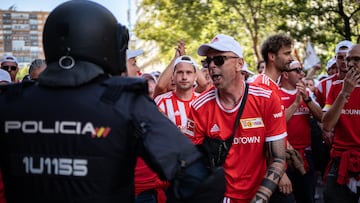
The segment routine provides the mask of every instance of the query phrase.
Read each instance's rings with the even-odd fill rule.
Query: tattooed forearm
[[[268,160],[268,167],[265,175],[260,187],[259,188],[254,199],[253,200],[257,202],[267,202],[272,194],[275,190],[279,181],[283,174],[285,169],[285,141],[283,140],[280,140],[276,141],[267,143],[266,147]]]

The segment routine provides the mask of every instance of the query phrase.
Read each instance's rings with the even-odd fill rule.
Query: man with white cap
[[[334,58],[332,58],[328,60],[327,64],[326,69],[328,76],[330,76],[336,74],[338,72],[336,64],[336,59]]]
[[[328,165],[324,190],[324,199],[326,203],[349,202],[359,202],[360,198],[360,182],[359,178],[360,170],[360,129],[358,126],[360,122],[360,115],[359,111],[360,107],[360,44],[356,44],[348,50],[346,57],[347,72],[344,79],[333,82],[323,110],[325,111],[323,118],[323,128],[324,132],[328,132],[333,131],[332,143],[330,153],[331,159]]]
[[[320,81],[316,87],[315,92],[316,100],[322,108],[323,108],[325,104],[326,98],[330,89],[332,82],[336,80],[338,78],[337,71],[338,73],[338,69],[336,63],[336,59],[334,58],[332,58],[328,60],[326,68],[328,73],[328,76],[324,79],[320,80]]]
[[[345,76],[347,72],[347,68],[345,62],[345,58],[347,51],[351,48],[353,44],[351,41],[345,40],[338,43],[335,49],[335,57],[334,59],[330,59],[327,64],[327,68],[329,71],[329,68],[335,66],[336,68],[337,73],[330,76],[320,82],[317,87],[315,92],[316,98],[316,100],[322,108],[324,107],[326,99],[329,93],[331,85],[334,81],[338,80],[342,80]]]
[[[214,85],[209,90],[198,97],[193,103],[188,119],[187,127],[185,134],[196,144],[206,148],[207,140],[222,140],[221,144],[226,149],[225,156],[219,157],[214,156],[209,161],[223,159],[210,166],[221,166],[225,169],[226,187],[224,202],[267,202],[275,189],[285,167],[285,146],[286,128],[281,111],[281,106],[275,104],[273,93],[260,87],[246,84],[242,73],[244,62],[241,46],[234,38],[220,33],[210,43],[201,45],[198,49],[199,56],[206,56],[206,60]],[[266,155],[269,155],[269,162],[266,161]]]
[[[160,95],[155,98],[155,101],[158,107],[166,114],[168,118],[182,130],[186,128],[187,122],[187,117],[189,113],[191,104],[199,94],[195,92],[193,87],[196,79],[197,66],[194,60],[190,56],[184,55],[176,58],[174,62],[173,73],[173,79],[175,86],[174,90]]]
[[[13,82],[17,82],[16,79],[17,72],[19,71],[18,65],[18,61],[16,57],[11,55],[4,55],[1,61],[1,69],[5,70],[6,71],[10,74],[11,80]]]
[[[245,81],[248,81],[249,77],[255,74],[253,72],[249,70],[249,67],[247,63],[245,61],[242,69],[242,71],[241,71],[244,76]]]
[[[321,121],[322,115],[322,109],[311,99],[310,94],[302,80],[305,76],[303,69],[299,61],[292,61],[288,70],[282,72],[280,82],[281,86],[280,91],[281,100],[285,108],[287,125],[288,140],[295,150],[297,150],[304,161],[305,170],[302,170],[300,174],[298,169],[290,164],[287,169],[286,172],[292,183],[294,190],[294,195],[297,202],[305,202],[310,203],[314,202],[314,193],[315,189],[314,180],[314,171],[311,147],[311,130],[310,121],[312,114],[317,121]]]
[[[140,76],[141,74],[140,69],[137,65],[136,57],[141,55],[145,52],[142,50],[127,50],[127,76],[132,77]]]

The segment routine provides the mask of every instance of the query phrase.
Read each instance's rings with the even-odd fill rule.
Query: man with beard
[[[326,180],[324,191],[324,198],[325,202],[358,202],[359,197],[360,152],[360,128],[356,127],[360,122],[360,116],[359,112],[360,106],[360,90],[359,86],[360,80],[360,44],[355,44],[348,52],[345,60],[348,70],[344,79],[335,81],[331,87],[324,109],[326,112],[323,118],[323,131],[328,132],[334,129],[334,134],[332,142],[332,147],[330,153],[331,158],[328,170],[327,169]]]
[[[282,108],[281,114],[285,114],[284,108],[280,99],[278,81],[283,71],[288,70],[290,64],[293,60],[293,57],[291,56],[293,40],[288,36],[284,34],[276,34],[267,38],[263,43],[261,47],[261,53],[266,65],[262,75],[261,74],[255,79],[253,83],[258,85],[266,89],[273,91],[278,104]],[[269,202],[293,202],[294,197],[292,194],[292,185],[289,179],[285,172],[279,183],[279,186]],[[286,126],[286,119],[284,115],[282,121]],[[291,147],[287,142],[287,148],[291,148]]]

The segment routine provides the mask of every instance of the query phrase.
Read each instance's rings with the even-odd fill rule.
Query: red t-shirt
[[[190,107],[191,103],[195,100],[199,93],[193,92],[191,99],[187,100],[183,100],[177,97],[174,91],[170,91],[170,92],[165,93],[158,96],[154,99],[157,105],[170,120],[174,123],[180,128],[184,128],[186,126],[187,122],[187,115],[188,115],[190,111]]]
[[[302,101],[300,105],[292,116],[287,122],[287,130],[288,136],[287,138],[290,143],[296,150],[303,151],[307,148],[311,146],[311,136],[310,115],[310,111],[306,104]],[[280,96],[285,109],[292,105],[296,98],[297,94],[297,90],[287,90],[281,87],[280,92]]]
[[[360,124],[360,85],[356,85],[355,89],[353,91],[350,96],[349,100],[345,104],[341,112],[339,119],[334,128],[334,135],[332,147],[334,149],[337,151],[344,151],[350,149],[355,149],[360,150],[360,129],[358,125]],[[325,105],[324,110],[327,111],[331,106],[334,102],[342,89],[343,84],[343,80],[337,80],[332,85]]]
[[[266,169],[266,159],[264,151],[264,146],[265,142],[278,140],[286,137],[286,125],[283,112],[281,105],[277,99],[279,97],[270,90],[267,90],[257,86],[250,85],[248,97],[241,117],[240,122],[235,134],[233,144],[223,165],[226,179],[226,191],[225,196],[236,199],[241,202],[249,202],[255,195],[263,179]],[[226,109],[220,104],[217,89],[213,87],[201,95],[194,101],[188,118],[188,122],[185,134],[196,144],[201,144],[206,136],[225,140],[231,135],[238,110],[241,102],[232,109]]]

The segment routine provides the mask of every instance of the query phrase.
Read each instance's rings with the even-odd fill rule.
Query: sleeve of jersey
[[[205,130],[202,124],[201,118],[205,118],[207,116],[200,116],[200,113],[192,107],[191,106],[190,112],[188,116],[186,129],[185,129],[184,133],[193,143],[197,145],[202,143],[204,139],[205,134]]]
[[[280,101],[274,93],[272,93],[269,99],[266,100],[263,106],[264,106],[264,115],[265,134],[266,138],[265,139],[266,142],[274,141],[285,138],[287,136],[286,125],[286,121],[284,108]]]
[[[328,96],[327,96],[326,100],[325,105],[322,110],[326,112],[327,111],[328,111],[330,107],[331,107],[335,100],[337,96],[337,94],[335,97],[334,87],[335,86],[331,85]]]
[[[177,171],[180,163],[188,165],[194,162],[200,158],[201,154],[190,140],[186,137],[181,132],[169,119],[160,112],[154,103],[144,97],[142,97],[135,102],[134,103],[135,107],[132,113],[133,121],[132,121],[137,129],[138,135],[142,141],[145,153],[144,159],[156,172],[160,172],[160,176],[169,180],[173,178]]]

